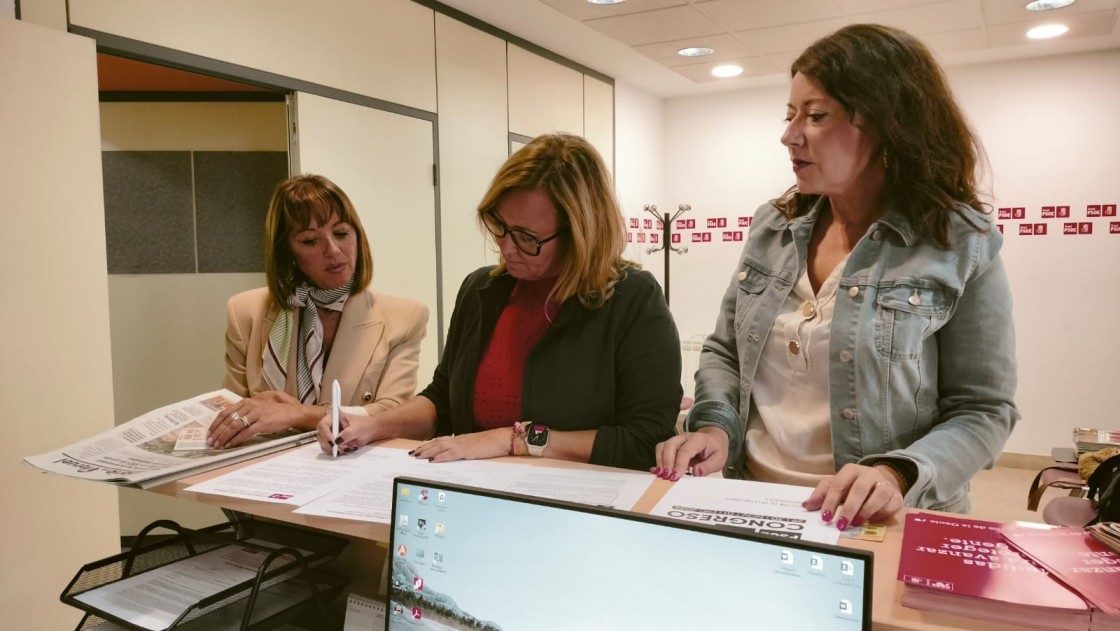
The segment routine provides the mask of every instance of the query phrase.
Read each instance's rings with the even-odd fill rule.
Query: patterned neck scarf
[[[262,371],[266,383],[271,389],[282,391],[286,389],[287,372],[296,308],[300,309],[296,364],[297,368],[297,397],[301,403],[312,404],[319,401],[324,361],[323,343],[324,335],[318,308],[341,312],[349,295],[353,281],[352,277],[344,286],[329,291],[305,283],[298,286],[288,300],[291,309],[281,310],[270,331],[268,342],[264,350]]]

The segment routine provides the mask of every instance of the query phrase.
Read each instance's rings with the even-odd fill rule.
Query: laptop
[[[870,552],[616,510],[401,476],[394,480],[385,630],[464,629],[493,631],[711,629],[866,631],[871,630],[873,557]]]

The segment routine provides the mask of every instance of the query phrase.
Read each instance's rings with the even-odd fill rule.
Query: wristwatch
[[[541,457],[547,445],[549,437],[549,427],[543,424],[531,423],[527,426],[526,435],[526,443],[529,455],[535,457]]]

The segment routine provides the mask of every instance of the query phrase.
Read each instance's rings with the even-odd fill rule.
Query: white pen
[[[337,458],[338,452],[338,446],[337,441],[340,429],[339,427],[340,421],[340,388],[338,380],[332,380],[332,387],[331,413],[332,425],[332,456]]]

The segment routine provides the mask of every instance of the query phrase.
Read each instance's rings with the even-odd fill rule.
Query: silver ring
[[[246,429],[250,428],[250,423],[247,417],[245,416],[241,416],[240,419]]]

